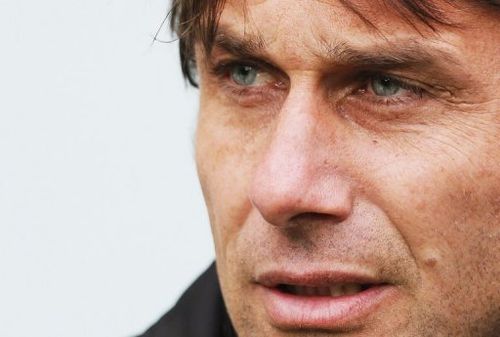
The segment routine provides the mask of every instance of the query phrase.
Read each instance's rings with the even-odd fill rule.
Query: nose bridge
[[[296,95],[286,101],[280,112],[279,120],[275,129],[272,140],[267,150],[263,161],[258,169],[265,171],[260,173],[268,174],[280,179],[275,181],[283,191],[294,188],[293,181],[299,178],[306,178],[308,169],[314,156],[312,152],[314,150],[313,145],[315,141],[314,128],[314,116],[311,115],[311,111],[315,110],[314,103],[311,98],[304,95]]]
[[[321,114],[322,103],[313,90],[291,90],[281,109],[272,139],[254,173],[250,194],[250,200],[267,222],[276,225],[288,224],[296,215],[315,213],[323,215],[330,215],[336,218],[345,218],[350,211],[350,198],[346,184],[340,179],[335,169],[328,167],[329,156],[333,147],[332,127],[323,125]]]

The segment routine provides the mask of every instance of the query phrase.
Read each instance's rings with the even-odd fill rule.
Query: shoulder
[[[219,337],[225,335],[224,330],[231,330],[229,320],[225,308],[220,290],[215,265],[216,264],[212,264],[188,289],[181,297],[174,307],[142,335],[138,337]]]

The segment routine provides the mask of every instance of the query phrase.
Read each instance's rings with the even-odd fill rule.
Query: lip
[[[258,294],[263,304],[269,320],[272,325],[281,329],[317,329],[341,331],[351,331],[361,326],[371,314],[383,305],[388,305],[397,295],[397,290],[395,286],[366,274],[337,271],[317,271],[298,274],[284,271],[273,271],[260,274],[256,279],[258,290]],[[284,284],[314,287],[324,287],[341,283],[370,284],[369,288],[353,295],[344,295],[339,297],[321,296],[306,296],[287,293],[279,289],[277,285]]]

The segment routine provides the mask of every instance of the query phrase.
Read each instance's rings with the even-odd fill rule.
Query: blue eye
[[[230,73],[231,79],[237,84],[243,86],[250,86],[255,85],[259,73],[256,68],[248,65],[236,65],[230,69]]]
[[[400,82],[390,77],[386,76],[378,76],[371,79],[370,84],[371,88],[376,95],[385,97],[397,95],[403,87]]]

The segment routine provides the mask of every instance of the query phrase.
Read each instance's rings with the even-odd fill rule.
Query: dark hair
[[[195,42],[200,42],[206,51],[210,51],[217,33],[217,28],[221,13],[225,5],[226,0],[172,0],[172,6],[170,12],[170,28],[179,37],[180,47],[180,55],[182,71],[184,75],[193,86],[197,86],[193,71],[194,65],[194,50]],[[434,25],[438,24],[447,25],[451,24],[444,14],[432,0],[384,0],[386,4],[389,8],[393,8],[410,24],[415,26],[413,22],[416,19],[434,30]],[[349,0],[339,0],[342,4],[348,8],[361,18],[366,23],[374,27],[362,14],[360,9]],[[476,0],[490,5],[499,6],[499,0]],[[452,1],[449,0],[446,2],[452,5]]]
[[[220,16],[226,0],[172,0],[172,6],[170,12],[170,28],[179,38],[180,55],[182,71],[184,75],[193,86],[197,86],[193,73],[194,59],[194,52],[195,42],[201,42],[205,50],[210,50],[216,35],[217,28]]]

